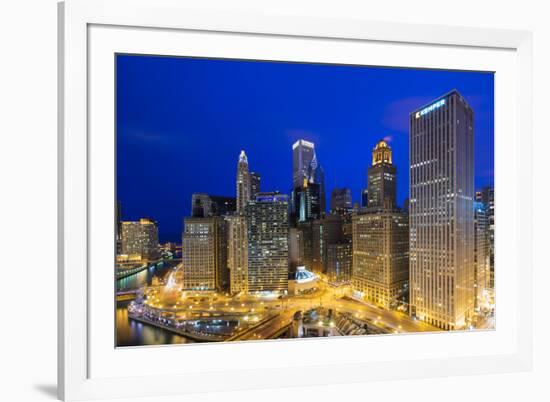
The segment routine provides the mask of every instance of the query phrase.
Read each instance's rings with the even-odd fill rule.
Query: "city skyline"
[[[203,88],[208,94],[191,92],[191,85],[166,87],[177,100],[165,93],[148,113],[139,113],[144,94],[133,94],[128,110],[135,120],[154,118],[159,135],[148,135],[120,136],[119,144],[132,139],[128,148],[118,147],[116,225],[117,345],[148,344],[152,338],[143,338],[142,327],[177,337],[161,343],[209,342],[485,329],[494,328],[494,209],[492,129],[492,93],[484,93],[494,78],[486,73],[385,69],[368,67],[210,60],[201,72],[211,85],[224,84],[223,89]],[[418,92],[413,98],[401,87],[399,108],[379,101],[376,85],[363,94],[360,86],[383,74],[387,78],[377,87],[396,92],[395,83],[417,73],[426,74],[424,85],[439,81],[442,90],[427,100]],[[234,86],[241,73],[252,69],[272,76],[248,76],[248,86],[238,92]],[[307,127],[308,114],[316,115],[320,129],[289,131],[277,125]],[[235,129],[236,124],[252,127],[260,115],[261,136]],[[297,96],[274,108],[273,100],[284,93]],[[395,131],[372,134],[365,126],[389,127]],[[284,77],[284,91],[263,88]],[[467,99],[456,87],[479,90]],[[129,209],[126,214],[124,194],[134,194]],[[406,119],[406,139],[400,134],[398,124]],[[445,86],[440,74],[452,74]],[[179,230],[179,236],[168,236],[169,230]],[[218,81],[229,73],[235,80]],[[328,80],[310,81],[315,74]],[[184,59],[194,65],[204,59]],[[255,108],[248,115],[241,107]],[[383,118],[389,107],[390,120]],[[168,125],[175,131],[166,135]]]
[[[353,202],[361,204],[361,192],[366,186],[366,173],[370,164],[373,144],[384,137],[392,147],[398,176],[397,203],[401,207],[408,195],[408,113],[455,87],[459,88],[476,111],[476,155],[481,154],[485,158],[476,158],[476,189],[493,185],[492,170],[492,124],[493,117],[492,74],[417,70],[402,70],[388,68],[264,62],[132,56],[118,56],[117,105],[117,145],[118,198],[121,202],[123,220],[135,220],[147,216],[158,221],[160,242],[180,241],[183,217],[191,215],[191,193],[235,197],[234,166],[236,156],[244,149],[249,160],[250,170],[261,174],[262,191],[277,191],[290,195],[292,184],[292,144],[301,138],[315,143],[316,155],[324,168],[326,187],[325,203],[329,207],[331,191],[336,188],[350,188]],[[279,112],[265,113],[265,109],[274,107],[270,99],[260,102],[260,88],[273,87],[272,81],[279,82],[284,79],[294,83],[304,90],[312,89],[307,97],[299,97],[300,102],[310,99],[302,108],[302,118],[290,109],[297,101],[288,100]],[[232,83],[213,89],[211,96],[190,91],[188,97],[213,105],[205,121],[190,115],[191,122],[182,121],[181,116],[173,119],[176,123],[168,124],[165,119],[195,108],[186,97],[178,93],[177,88],[194,87],[204,82],[206,75],[212,80],[212,72],[218,84],[228,74],[233,74]],[[325,96],[348,95],[365,98],[348,113],[334,102],[324,105],[313,97],[322,89],[312,87],[316,83],[323,89]],[[236,123],[233,115],[243,108],[250,110],[250,127],[244,127],[244,134],[234,133],[237,128],[249,120]],[[263,73],[255,76],[256,87],[244,86],[238,95],[231,95],[237,82],[243,85],[245,73],[252,71]],[[381,77],[393,77],[394,84],[386,87],[384,91],[376,84],[363,93],[358,89]],[[403,86],[400,98],[395,95],[397,83],[418,82],[418,76],[423,76],[423,83],[429,82],[428,88],[418,91],[418,84]],[[199,126],[210,132],[210,137],[185,135],[190,130]],[[321,111],[333,107],[332,119],[314,114],[313,105]],[[378,95],[383,92],[387,101],[386,106],[380,106]],[[144,151],[147,151],[147,164],[141,165]],[[135,96],[135,91],[158,96]],[[340,130],[334,125],[346,118]],[[275,91],[276,98],[283,97],[282,91]],[[270,137],[262,141],[262,131]],[[322,82],[330,82],[328,88],[321,86]],[[303,78],[306,82],[301,85],[295,82]],[[223,116],[227,131],[219,120]],[[215,118],[212,114],[219,111],[223,113]],[[361,110],[366,118],[357,118]],[[190,78],[200,81],[190,84]],[[319,123],[315,123],[314,115],[318,116]],[[153,77],[157,85],[152,89]],[[203,73],[195,76],[201,67]],[[145,108],[148,114],[138,112]],[[157,128],[148,130],[154,123]],[[406,92],[414,90],[415,96]],[[153,108],[151,100],[157,101]]]

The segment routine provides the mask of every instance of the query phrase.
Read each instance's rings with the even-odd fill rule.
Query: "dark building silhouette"
[[[334,188],[331,194],[331,202],[330,209],[331,213],[345,212],[352,209],[352,199],[351,190],[348,188]]]

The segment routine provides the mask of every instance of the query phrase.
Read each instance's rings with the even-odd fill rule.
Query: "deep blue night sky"
[[[190,213],[192,192],[203,192],[215,195],[235,196],[235,179],[239,152],[243,148],[248,156],[250,170],[261,173],[262,191],[278,190],[289,194],[292,182],[292,143],[301,138],[314,142],[318,159],[325,171],[328,207],[333,187],[351,187],[354,202],[360,202],[360,190],[365,187],[366,169],[371,162],[371,152],[377,140],[385,138],[393,149],[393,160],[398,169],[398,205],[408,196],[408,114],[453,89],[457,89],[472,106],[475,116],[475,173],[476,189],[493,184],[494,154],[494,89],[492,73],[405,69],[370,67],[124,55],[117,55],[117,197],[122,202],[122,219],[132,220],[147,216],[158,221],[161,241],[181,241],[182,218]]]

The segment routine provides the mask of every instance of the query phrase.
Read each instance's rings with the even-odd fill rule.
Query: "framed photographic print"
[[[356,21],[321,21],[315,18],[227,13],[186,7],[179,1],[72,1],[60,4],[60,146],[59,389],[63,399],[166,395],[184,393],[526,370],[531,366],[530,260],[531,35],[527,32]]]

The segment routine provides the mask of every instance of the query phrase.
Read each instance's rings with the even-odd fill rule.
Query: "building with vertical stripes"
[[[410,199],[409,204],[410,226],[410,315],[446,330],[467,328],[472,324],[475,299],[474,242],[474,113],[466,101],[457,91],[453,90],[410,114],[410,137],[409,141],[410,161]]]

